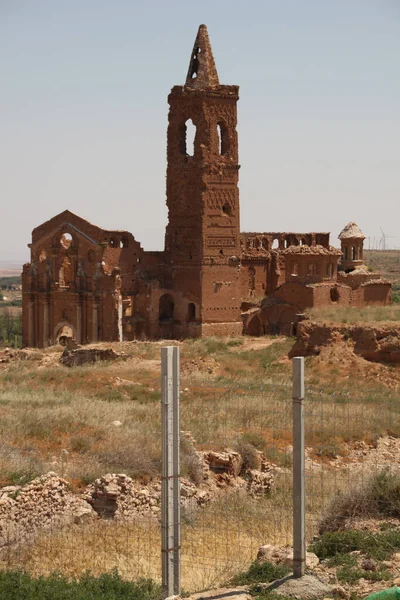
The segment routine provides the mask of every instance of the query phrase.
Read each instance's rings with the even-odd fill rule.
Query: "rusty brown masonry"
[[[31,261],[23,267],[23,346],[46,347],[70,336],[79,343],[141,339],[178,339],[186,337],[256,335],[267,333],[292,334],[300,315],[309,307],[329,305],[348,306],[391,303],[391,284],[365,268],[363,253],[364,236],[355,223],[349,223],[340,234],[341,251],[331,246],[328,233],[262,232],[241,234],[239,209],[237,111],[239,86],[220,84],[206,26],[201,24],[194,44],[185,85],[173,87],[168,97],[169,109],[167,140],[167,194],[168,220],[163,251],[146,251],[129,231],[101,229],[67,210],[32,230]],[[194,142],[190,143],[189,126],[195,131]]]

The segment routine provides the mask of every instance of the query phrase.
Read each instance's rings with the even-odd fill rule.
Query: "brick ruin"
[[[330,246],[328,233],[241,233],[239,212],[237,110],[239,86],[220,84],[206,26],[201,24],[194,44],[185,85],[173,87],[169,95],[169,117],[167,137],[167,199],[168,215],[164,251],[146,252],[130,232],[105,230],[66,210],[32,230],[31,261],[23,267],[23,346],[46,347],[71,336],[79,343],[161,338],[165,339],[219,335],[290,333],[299,313],[310,307],[331,304],[358,306],[389,303],[391,299],[391,284],[365,269],[363,261],[363,235],[354,223],[350,223],[340,235],[342,251]],[[195,129],[194,142],[191,149],[188,131],[190,127]]]

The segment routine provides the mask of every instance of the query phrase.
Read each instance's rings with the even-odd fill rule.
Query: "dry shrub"
[[[204,474],[203,461],[196,451],[192,442],[186,437],[182,435],[180,442],[180,450],[181,472],[182,476],[187,478],[198,486],[203,482]]]
[[[321,522],[319,527],[320,533],[331,531],[337,531],[346,527],[353,521],[363,518],[400,518],[400,474],[392,472],[387,468],[374,474],[363,484],[344,493],[339,493],[332,501],[327,514]]]
[[[256,449],[254,445],[246,441],[243,438],[238,440],[234,445],[234,449],[240,454],[243,460],[243,469],[255,469],[259,470],[261,467],[261,458],[260,451]]]

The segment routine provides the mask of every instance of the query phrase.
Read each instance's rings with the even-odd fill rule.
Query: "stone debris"
[[[70,367],[94,363],[107,360],[114,360],[126,355],[123,353],[116,353],[113,349],[89,348],[75,348],[77,349],[69,348],[67,345],[61,356],[60,361],[63,365]]]
[[[7,364],[13,361],[18,360],[28,360],[28,353],[24,351],[16,349],[11,349],[6,347],[4,350],[0,351],[0,364]]]
[[[217,474],[224,473],[234,477],[238,477],[242,470],[243,464],[243,458],[238,452],[232,451],[219,452],[211,451],[209,452],[203,452],[203,458],[208,465],[210,470]]]
[[[287,566],[291,569],[293,569],[293,548],[290,546],[281,547],[267,544],[260,547],[256,558],[261,562],[270,562],[276,564],[283,564]],[[320,561],[316,554],[310,552],[306,552],[306,568],[312,570],[318,565]]]
[[[99,516],[106,519],[127,520],[138,517],[149,516],[159,517],[161,510],[161,484],[159,480],[143,485],[124,474],[108,474],[95,480],[95,482],[87,487],[83,497],[93,508]],[[194,484],[181,478],[181,505],[186,506],[203,506],[213,499],[213,495],[210,490],[197,488]]]
[[[354,355],[361,357],[370,362],[400,363],[400,327],[396,325],[384,326],[348,325],[338,325],[309,321],[298,322],[297,333],[297,341],[289,353],[289,357],[319,355],[322,349],[337,344],[343,344],[347,342],[351,344]]]
[[[0,489],[0,550],[17,542],[29,541],[38,530],[58,528],[72,524],[83,524],[97,517],[96,513],[85,500],[71,492],[67,481],[59,477],[52,471],[23,486],[8,486]]]

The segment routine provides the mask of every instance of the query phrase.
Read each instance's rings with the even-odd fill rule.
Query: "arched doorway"
[[[175,307],[173,297],[169,294],[165,294],[160,297],[159,302],[159,323],[167,323],[173,321],[174,315],[174,309]]]
[[[252,317],[248,324],[247,329],[247,335],[252,336],[258,337],[260,336],[262,332],[262,328],[259,316],[255,315],[256,316]]]

